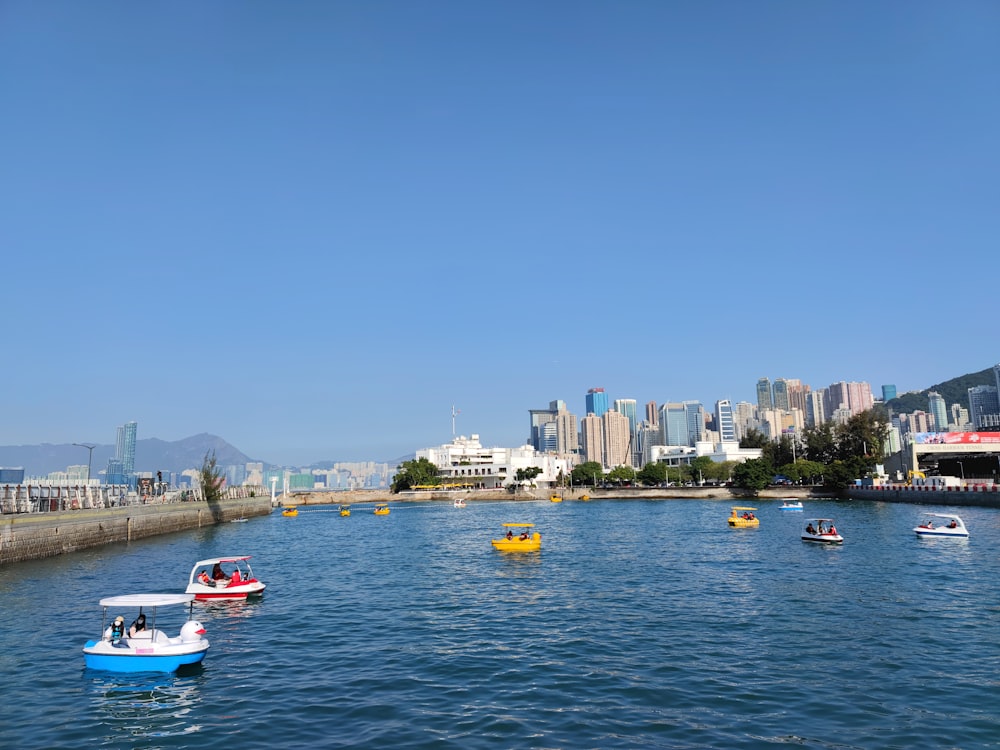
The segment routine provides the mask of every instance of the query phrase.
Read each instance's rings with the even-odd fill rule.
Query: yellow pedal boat
[[[733,506],[730,517],[728,519],[729,527],[740,528],[759,527],[759,520],[754,513],[757,509],[753,507],[739,506]]]
[[[340,516],[345,517],[349,517],[351,513],[349,505],[341,505],[339,508],[339,512]]]
[[[297,507],[291,506],[293,507],[285,507],[282,511],[282,515],[286,517],[295,517],[298,515],[298,511]]]
[[[550,496],[550,501],[553,502],[562,502],[563,500],[562,496],[558,494],[554,493]]]
[[[380,504],[375,506],[374,513],[376,515],[389,515],[390,511],[389,506],[385,504]]]
[[[506,532],[501,538],[490,540],[493,547],[501,551],[524,552],[540,551],[541,545],[541,534],[533,531],[534,523],[503,523],[502,525]]]

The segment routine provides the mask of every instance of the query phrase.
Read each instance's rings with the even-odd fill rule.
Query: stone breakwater
[[[78,510],[0,516],[0,565],[70,553],[75,551],[113,543],[126,543],[132,540],[162,534],[188,530],[254,516],[268,515],[272,509],[269,495],[228,500],[210,504],[202,501]]]

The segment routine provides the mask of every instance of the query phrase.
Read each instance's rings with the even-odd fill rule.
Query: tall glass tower
[[[933,391],[928,394],[929,400],[929,411],[934,416],[935,426],[935,431],[940,432],[946,432],[948,428],[947,410],[944,398],[938,393]]]
[[[586,397],[586,411],[589,415],[591,413],[599,417],[609,410],[608,396],[603,388],[593,388],[588,390]]]
[[[106,480],[108,484],[125,484],[132,485],[134,481],[135,455],[137,428],[137,423],[133,421],[118,427],[115,457],[109,459]]]
[[[787,381],[783,378],[778,378],[774,381],[772,390],[773,398],[773,407],[778,410],[786,411],[790,410],[789,390]]]
[[[763,410],[773,408],[774,403],[770,378],[763,377],[759,379],[756,386],[757,398],[757,403],[758,409]]]

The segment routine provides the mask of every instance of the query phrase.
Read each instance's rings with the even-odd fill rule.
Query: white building
[[[532,482],[538,486],[554,486],[561,475],[568,476],[573,465],[569,457],[537,452],[531,445],[525,445],[515,448],[491,447],[484,449],[476,433],[470,437],[458,436],[452,443],[416,451],[416,459],[424,458],[437,466],[443,483],[486,489],[502,487],[515,482],[518,469],[538,467],[542,471]]]
[[[653,461],[664,462],[671,466],[687,465],[696,457],[707,456],[714,462],[719,463],[730,461],[741,463],[751,459],[759,459],[762,455],[762,449],[756,448],[741,448],[738,442],[726,441],[715,443],[707,441],[699,441],[693,446],[651,446],[651,456]]]

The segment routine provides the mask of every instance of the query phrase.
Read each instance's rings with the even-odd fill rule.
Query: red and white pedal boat
[[[244,600],[248,597],[261,596],[266,585],[255,577],[249,563],[250,556],[230,556],[206,559],[197,562],[191,571],[186,593],[193,594],[197,601],[207,601]]]

